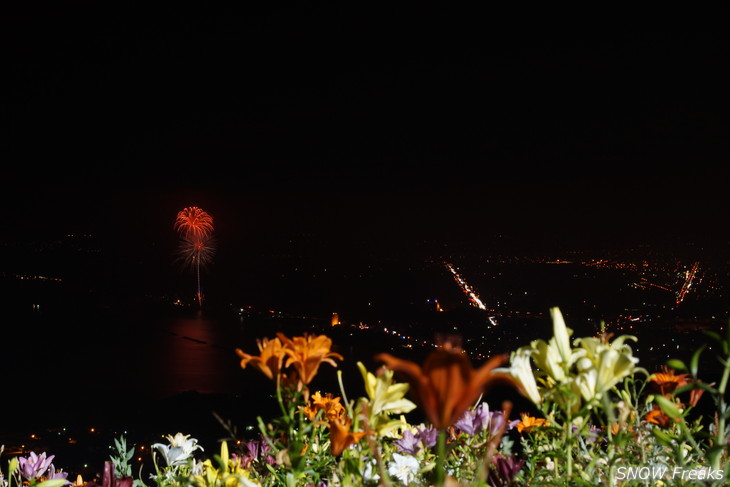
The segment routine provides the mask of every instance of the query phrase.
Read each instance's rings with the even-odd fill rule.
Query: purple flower
[[[517,460],[515,456],[506,457],[500,453],[497,453],[492,459],[492,467],[489,472],[488,479],[490,485],[497,487],[504,487],[509,485],[525,463],[524,459]]]
[[[498,435],[501,429],[505,424],[505,418],[503,412],[500,411],[490,412],[489,426],[488,424],[490,438]],[[506,429],[510,429],[514,426],[511,422]]]
[[[480,432],[485,430],[490,426],[491,418],[494,413],[490,413],[488,404],[485,402],[481,402],[474,410],[474,423],[476,432]]]
[[[47,476],[46,476],[48,480],[63,479],[67,479],[68,473],[60,470],[57,473],[53,464],[52,463],[49,467],[49,468]],[[71,482],[67,482],[67,484],[71,484]]]
[[[478,434],[486,430],[491,438],[496,436],[504,423],[504,414],[500,411],[496,411],[490,412],[488,404],[483,402],[478,405],[473,409],[467,410],[461,418],[455,423],[455,427],[461,432],[471,435]]]
[[[420,438],[414,435],[411,430],[406,429],[403,433],[401,438],[395,441],[394,443],[399,453],[404,453],[416,456],[421,449],[421,447],[419,444]]]
[[[259,443],[255,440],[251,440],[243,444],[244,448],[244,453],[241,455],[232,454],[232,458],[241,458],[241,464],[243,468],[248,469],[251,463],[258,458],[259,450]]]
[[[596,441],[599,437],[601,432],[601,428],[599,427],[591,426],[588,433],[588,440],[586,441],[592,442]]]
[[[260,453],[259,454],[259,458],[263,458],[267,463],[269,465],[276,465],[276,458],[268,453],[273,450],[266,440],[261,436],[259,448]]]
[[[394,442],[399,453],[403,453],[415,456],[424,448],[431,448],[435,446],[437,442],[438,432],[431,424],[427,427],[422,425],[416,429],[416,433],[414,435],[413,431],[407,429],[403,432],[402,437]]]
[[[35,452],[30,452],[29,458],[21,457],[18,458],[21,475],[27,480],[30,480],[38,478],[42,476],[50,466],[55,455],[52,455],[46,459],[46,453],[44,452],[37,456]]]
[[[250,464],[255,460],[260,460],[262,459],[270,465],[274,465],[276,462],[275,458],[267,453],[272,450],[270,446],[262,436],[257,440],[251,440],[245,443],[244,444],[244,453],[236,457],[241,458],[241,463],[244,468],[249,468]]]
[[[435,446],[437,442],[438,434],[438,430],[431,425],[427,427],[418,427],[416,435],[421,442],[425,448],[431,448]]]
[[[469,435],[473,435],[477,430],[475,415],[475,412],[472,410],[467,410],[462,416],[454,425],[459,432],[465,433]]]

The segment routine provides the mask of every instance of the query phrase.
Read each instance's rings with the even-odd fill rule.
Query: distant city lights
[[[472,305],[480,309],[485,310],[487,309],[476,293],[466,281],[456,270],[452,264],[448,263],[444,263],[447,269],[453,274],[454,278],[469,299]]]

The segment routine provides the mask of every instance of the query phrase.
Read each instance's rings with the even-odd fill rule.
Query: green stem
[[[437,445],[437,453],[436,476],[436,487],[443,487],[445,483],[445,474],[444,467],[446,452],[446,430],[439,430],[438,434]]]
[[[617,421],[613,405],[609,398],[607,393],[604,393],[601,398],[603,404],[603,408],[607,418],[607,426],[606,431],[608,443],[607,453],[608,469],[608,485],[615,485],[616,481],[614,477],[614,472],[613,461],[615,453],[615,447],[613,439],[612,427]]]
[[[347,397],[344,387],[342,379],[342,371],[338,369],[337,376],[339,385],[343,400],[348,413],[351,418],[354,418],[354,414],[352,406]]]
[[[724,399],[727,385],[730,374],[730,354],[725,359],[723,374],[718,388],[719,398],[719,413],[718,424],[716,434],[716,445],[726,445],[727,439],[725,435],[725,414],[727,406]],[[722,455],[718,454],[713,458],[713,468],[718,471],[721,467],[721,459]]]
[[[278,452],[278,448],[271,439],[268,434],[266,430],[266,427],[261,417],[259,416],[258,415],[257,420],[258,425],[261,433],[267,443],[272,449],[273,450]]]
[[[277,401],[284,417],[286,418],[287,424],[291,424],[293,418],[286,409],[284,403],[283,398],[281,392],[281,388],[279,376],[277,376],[277,384],[276,389]]]
[[[566,474],[568,482],[572,476],[573,464],[573,458],[572,460],[573,451],[572,438],[573,440],[572,429],[572,421],[570,412],[568,412],[568,419],[566,423],[565,431],[566,435],[567,455]]]

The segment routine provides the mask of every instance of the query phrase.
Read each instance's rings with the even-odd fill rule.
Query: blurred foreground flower
[[[115,476],[114,466],[111,461],[106,461],[104,464],[104,470],[102,483],[102,487],[132,487],[134,480],[131,476],[123,475],[119,477]]]
[[[383,361],[388,367],[404,376],[430,422],[439,430],[444,430],[455,423],[480,396],[496,386],[505,385],[520,388],[513,377],[504,373],[495,373],[494,370],[508,359],[508,355],[504,354],[491,358],[480,369],[475,369],[462,349],[446,345],[430,353],[422,367],[412,362],[400,359],[385,353],[376,355],[375,360]]]
[[[514,478],[521,469],[525,463],[525,459],[518,459],[515,455],[505,456],[499,452],[492,459],[492,468],[491,468],[488,476],[488,480],[491,486],[496,487],[505,487],[512,484]]]

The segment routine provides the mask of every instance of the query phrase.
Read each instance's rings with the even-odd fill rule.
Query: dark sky
[[[375,6],[326,7],[313,3],[294,8],[241,5],[237,7],[100,5],[38,6],[7,16],[3,100],[6,229],[12,233],[99,223],[132,233],[160,225],[167,215],[192,203],[212,210],[221,225],[234,226],[236,220],[261,232],[288,226],[330,228],[335,221],[343,232],[441,231],[440,239],[529,227],[542,236],[556,231],[589,234],[671,231],[674,236],[701,229],[715,238],[727,237],[728,128],[728,37],[726,30],[677,24],[582,23],[579,27],[559,17],[529,22],[518,13]]]

